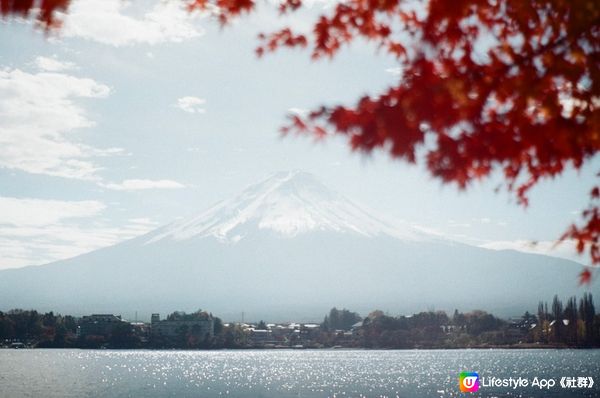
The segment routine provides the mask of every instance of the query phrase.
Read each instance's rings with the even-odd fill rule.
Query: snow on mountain
[[[184,311],[205,308],[229,320],[235,319],[242,310],[252,318],[277,320],[320,319],[332,306],[345,307],[365,314],[377,308],[395,313],[409,313],[435,307],[450,310],[489,309],[499,314],[516,315],[526,309],[532,311],[539,300],[549,300],[555,294],[565,297],[582,293],[576,282],[581,265],[562,259],[510,251],[495,251],[459,243],[375,216],[317,181],[312,175],[301,172],[276,174],[196,216],[174,222],[145,235],[79,256],[45,265],[0,271],[0,309],[25,308],[76,314],[115,312],[123,314]],[[596,282],[592,288],[596,293],[600,285]]]
[[[321,183],[311,174],[299,171],[277,173],[263,181],[249,187],[240,194],[232,199],[222,202],[193,218],[176,222],[167,226],[148,240],[147,244],[157,242],[165,239],[184,240],[194,237],[214,237],[223,242],[236,242],[242,239],[255,228],[273,231],[282,237],[289,238],[312,231],[332,231],[372,237],[385,235],[404,240],[416,241],[424,239],[424,234],[407,226],[393,225],[380,219],[343,196],[331,190]]]

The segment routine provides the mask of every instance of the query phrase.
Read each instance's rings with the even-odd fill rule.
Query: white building
[[[186,313],[175,313],[165,320],[160,320],[160,315],[155,313],[151,318],[151,333],[153,338],[163,337],[166,338],[175,338],[179,336],[183,333],[188,334],[192,334],[201,337],[208,337],[212,338],[214,335],[214,321],[212,317],[206,313],[184,314]]]

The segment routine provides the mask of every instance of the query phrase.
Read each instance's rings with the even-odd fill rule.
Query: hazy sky
[[[341,138],[316,144],[311,137],[279,136],[287,112],[314,108],[322,104],[351,103],[365,93],[375,94],[398,79],[394,61],[363,42],[341,52],[333,61],[311,62],[308,51],[285,50],[258,60],[254,53],[257,32],[271,31],[285,23],[266,10],[222,30],[214,20],[201,15],[190,15],[179,9],[177,0],[164,3],[152,0],[129,3],[119,0],[75,0],[62,32],[48,36],[34,29],[31,23],[15,21],[0,23],[0,198],[0,268],[39,264],[83,253],[140,234],[176,218],[194,214],[276,171],[295,169],[309,170],[329,186],[378,212],[465,242],[490,247],[545,251],[584,207],[600,163],[596,161],[578,173],[570,171],[562,179],[541,184],[532,193],[530,209],[519,208],[507,192],[494,192],[500,180],[475,185],[466,193],[432,180],[423,169],[391,160],[380,152],[368,157],[351,152]],[[310,14],[323,11],[324,3],[314,2],[311,11],[294,23],[300,28],[307,28]],[[570,257],[569,247],[564,245],[552,253]],[[534,249],[526,244],[533,239],[542,242]]]

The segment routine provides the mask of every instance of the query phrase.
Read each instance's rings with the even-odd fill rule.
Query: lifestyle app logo
[[[459,386],[461,392],[474,392],[478,391],[479,387],[479,375],[475,372],[461,372],[459,378]]]

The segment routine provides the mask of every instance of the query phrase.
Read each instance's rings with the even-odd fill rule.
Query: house
[[[164,338],[169,339],[177,338],[183,335],[190,334],[203,338],[212,338],[214,335],[214,318],[205,312],[199,312],[191,314],[187,314],[182,312],[175,312],[167,317],[164,321],[160,319],[160,315],[156,313],[151,315],[151,336],[153,340]]]
[[[149,324],[141,322],[135,322],[131,323],[133,334],[139,338],[140,342],[144,344],[149,342],[150,339],[151,329]]]
[[[89,336],[100,336],[107,338],[111,335],[115,327],[119,325],[127,322],[123,320],[120,315],[106,314],[94,314],[87,316],[83,316],[80,321],[77,331],[79,336],[85,338]]]
[[[249,334],[250,340],[253,345],[257,345],[259,346],[267,344],[274,344],[277,342],[274,338],[271,330],[255,329],[251,328],[253,329],[249,329]]]

